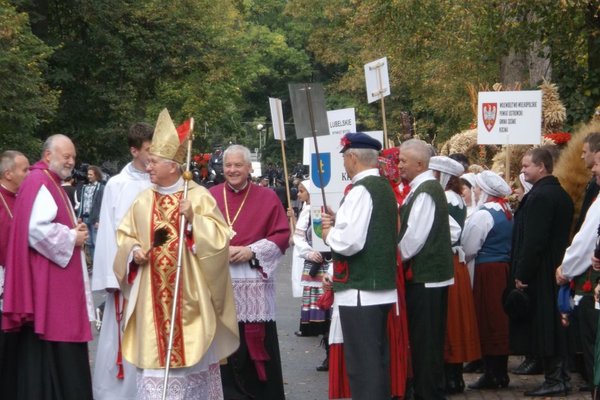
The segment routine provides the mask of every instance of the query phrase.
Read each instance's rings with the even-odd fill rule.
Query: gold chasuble
[[[127,300],[122,347],[122,353],[126,360],[139,368],[152,369],[164,368],[167,351],[177,263],[179,224],[179,203],[183,193],[182,189],[171,194],[161,194],[152,187],[139,195],[122,221],[117,232],[118,251],[115,259],[114,270]],[[234,352],[240,343],[228,259],[229,230],[213,198],[206,189],[191,182],[188,193],[194,212],[191,232],[184,242],[180,290],[176,316],[171,364],[172,368],[189,367],[198,363],[212,344],[217,357],[222,360]],[[146,252],[151,250],[148,264],[130,269],[128,263],[130,254],[136,245]],[[162,245],[151,249],[155,232],[161,227],[168,231],[168,240]]]

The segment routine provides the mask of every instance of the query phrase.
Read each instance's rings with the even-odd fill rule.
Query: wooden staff
[[[283,164],[284,169],[286,193],[288,205],[288,209],[292,209],[291,203],[291,199],[289,183],[288,173],[284,141],[285,132],[284,131],[284,125],[282,119],[282,117],[279,112],[277,112],[278,116],[278,123],[280,135],[280,141]],[[295,230],[295,217],[293,213],[291,213],[289,222],[291,234],[293,235]]]
[[[368,67],[371,70],[376,69],[377,73],[377,79],[378,91],[373,93],[372,95],[380,95],[380,102],[382,118],[384,135],[383,145],[383,149],[389,148],[387,130],[387,126],[385,108],[384,98],[385,88],[382,87],[381,67],[385,64],[381,62],[376,65]]]
[[[506,154],[506,161],[505,176],[505,180],[510,186],[510,159],[511,147],[508,133],[507,135]]]
[[[165,370],[162,397],[162,400],[166,400],[171,358],[174,336],[174,329],[176,316],[176,312],[178,304],[178,294],[180,285],[183,256],[184,243],[186,225],[185,217],[182,213],[180,217],[178,253],[173,300],[169,331],[168,348],[165,363]],[[189,183],[192,179],[192,174],[190,170],[192,142],[193,140],[193,133],[194,121],[191,117],[190,124],[190,131],[187,146],[186,169],[183,175],[184,182],[183,195],[185,201],[187,198]]]
[[[320,183],[320,187],[323,203],[323,209],[327,212],[328,208],[327,206],[323,184],[323,180],[321,166],[321,160],[320,153],[318,148],[318,144],[314,119],[314,115],[312,107],[312,102],[310,92],[310,88],[308,84],[305,84],[305,90],[307,97],[310,125],[311,123],[311,134],[313,138],[315,149],[316,156],[317,160],[317,169]]]

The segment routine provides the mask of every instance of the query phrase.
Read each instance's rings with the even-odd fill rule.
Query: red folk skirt
[[[474,302],[469,273],[466,264],[459,261],[457,255],[454,255],[454,284],[448,287],[448,310],[444,354],[444,359],[446,363],[461,363],[476,360],[481,358],[480,340]]]
[[[412,377],[408,333],[408,327],[406,317],[405,288],[404,274],[399,256],[397,260],[398,267],[396,277],[398,296],[397,306],[399,311],[397,314],[396,305],[392,306],[388,315],[388,322],[387,327],[389,343],[390,361],[391,393],[393,397],[404,398],[407,378]],[[329,354],[329,399],[352,398],[345,363],[343,348],[344,343],[335,343],[330,345]]]
[[[495,263],[483,263],[475,265],[474,284],[473,292],[480,337],[482,355],[486,356],[501,355],[509,355],[509,322],[508,317],[504,311],[502,304],[502,294],[507,285],[507,279],[509,267],[508,263],[497,262]]]

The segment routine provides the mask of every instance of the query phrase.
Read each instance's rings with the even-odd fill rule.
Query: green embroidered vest
[[[347,257],[332,251],[332,256],[334,260],[334,290],[356,289],[363,290],[388,290],[396,288],[396,258],[398,238],[397,234],[398,228],[397,224],[398,220],[397,203],[390,185],[384,178],[377,176],[368,176],[356,182],[355,186],[364,186],[371,196],[373,205],[371,217],[367,231],[366,241],[362,250],[355,254]]]
[[[413,276],[412,282],[419,283],[431,283],[447,281],[452,278],[454,273],[452,253],[450,239],[450,231],[448,219],[449,212],[447,202],[444,191],[437,180],[427,180],[420,185],[415,191],[410,199],[402,206],[400,211],[401,221],[401,229],[400,238],[403,238],[407,228],[408,216],[410,215],[414,201],[421,193],[426,193],[433,199],[435,206],[434,221],[430,232],[421,250],[409,260],[405,261],[412,270]]]

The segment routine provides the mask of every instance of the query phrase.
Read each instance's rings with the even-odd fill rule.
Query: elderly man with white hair
[[[399,165],[401,177],[410,183],[410,191],[400,210],[401,224],[399,248],[407,278],[406,285],[406,306],[413,365],[415,398],[420,399],[445,399],[444,374],[444,339],[446,327],[448,287],[454,283],[454,276],[450,233],[448,204],[442,187],[429,169],[430,153],[427,144],[420,140],[412,139],[403,143],[400,148]]]
[[[330,210],[322,216],[323,239],[331,247],[333,260],[333,283],[344,339],[344,352],[350,387],[353,399],[389,399],[391,395],[389,367],[389,343],[387,335],[387,320],[390,307],[397,301],[396,280],[396,250],[398,226],[397,201],[387,180],[380,176],[378,168],[378,154],[382,144],[364,133],[349,133],[342,138],[344,167],[351,179],[352,185],[335,216]]]
[[[444,188],[448,204],[450,232],[453,256],[454,274],[454,284],[448,287],[448,309],[445,344],[444,349],[446,394],[463,393],[465,385],[463,378],[463,363],[481,359],[480,346],[470,278],[460,240],[461,233],[466,221],[467,208],[462,197],[462,184],[460,178],[464,171],[462,164],[447,156],[435,156],[430,159],[429,167]]]
[[[473,389],[495,389],[508,386],[507,362],[509,352],[508,329],[508,319],[501,302],[503,291],[507,286],[513,226],[511,209],[505,199],[511,192],[510,186],[498,175],[491,171],[484,171],[476,175],[477,185],[475,191],[480,207],[468,220],[462,234],[462,246],[467,260],[475,260],[474,284],[473,289],[483,360],[484,374],[474,383],[468,386]]]

